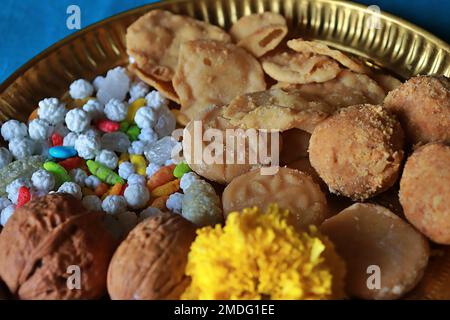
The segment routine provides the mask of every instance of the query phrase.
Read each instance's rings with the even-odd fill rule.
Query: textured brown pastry
[[[386,208],[378,205],[357,203],[349,207],[338,214],[326,220],[319,229],[335,244],[338,254],[346,261],[347,269],[346,289],[348,294],[353,297],[365,299],[397,299],[415,287],[422,277],[429,258],[429,246],[427,240],[411,226]],[[376,268],[379,268],[379,288],[375,278],[377,274]]]
[[[236,96],[250,92],[264,90],[266,86],[263,71],[258,61],[244,49],[230,43],[210,40],[198,40],[183,43],[180,48],[179,63],[173,81],[173,85],[180,99],[182,112],[190,119],[194,119],[198,113],[211,105],[221,106],[227,104]]]
[[[394,184],[398,177],[403,155],[404,138],[402,129],[396,118],[381,106],[371,105],[358,105],[341,109],[336,113],[319,124],[315,129],[311,137],[309,148],[310,162],[328,186],[331,192],[349,197],[355,200],[363,200],[371,197],[376,194],[386,190]]]
[[[281,82],[275,85],[275,87],[284,87],[299,90],[305,99],[312,101],[319,101],[327,104],[335,111],[341,108],[359,104],[382,104],[386,94],[382,87],[375,81],[366,75],[353,72],[349,70],[342,70],[335,79],[321,83],[297,84],[289,84]]]
[[[241,17],[238,21],[234,23],[229,32],[235,42],[237,42],[237,45],[246,49],[256,57],[260,57],[277,46],[282,40],[284,38],[288,31],[285,18],[281,15],[273,12],[265,12],[260,14],[254,14]]]
[[[439,143],[430,143],[417,149],[407,160],[400,182],[400,201],[407,219],[420,231],[435,242],[443,244],[450,244],[450,146]]]
[[[292,215],[293,219],[292,223],[301,230],[311,225],[320,225],[328,216],[327,202],[325,196],[319,187],[309,175],[303,172],[285,167],[281,167],[276,174],[270,175],[263,175],[259,169],[251,171],[236,178],[225,188],[222,196],[222,200],[225,217],[229,213],[235,211],[240,211],[244,208],[256,206],[263,211],[272,203],[276,203],[282,209],[288,209]]]
[[[189,283],[189,278],[184,274],[188,253],[196,234],[196,229],[194,225],[177,214],[163,213],[146,219],[135,227],[121,244],[115,253],[111,261],[108,272],[108,292],[113,300],[149,300],[178,299]]]
[[[15,211],[0,235],[0,275],[7,285],[13,295],[21,299],[94,299],[102,297],[106,292],[106,277],[108,265],[111,257],[116,246],[116,242],[104,225],[104,213],[87,211],[80,202],[70,195],[56,194],[50,194],[32,201]],[[79,266],[81,277],[80,289],[68,289],[67,280],[73,273],[67,271],[70,266]]]
[[[164,82],[169,82],[172,80],[178,61],[180,45],[184,42],[199,39],[211,39],[222,41],[230,42],[231,38],[225,31],[218,27],[205,22],[194,19],[187,16],[177,15],[165,10],[152,10],[138,19],[127,28],[126,41],[127,53],[134,59],[137,66],[143,73]]]
[[[249,146],[250,138],[242,135],[246,142],[245,147],[245,160],[238,164],[236,157],[227,162],[227,142],[225,138],[227,129],[236,129],[236,126],[231,125],[229,121],[223,117],[223,108],[212,106],[201,113],[195,121],[191,121],[186,127],[183,133],[183,155],[192,170],[204,177],[210,180],[223,184],[230,182],[233,178],[249,171],[253,168],[260,166],[259,162],[260,158],[250,159],[250,150]],[[209,162],[202,154],[210,154],[205,152],[210,143],[204,139],[202,133],[209,129],[214,129],[219,131],[223,136],[223,148],[214,151],[214,157]],[[272,150],[271,144],[273,140],[269,140],[267,146],[268,150]],[[259,144],[251,143],[251,147],[259,146]],[[253,154],[258,154],[257,150],[252,149]],[[240,154],[236,146],[236,154]],[[279,153],[274,147],[273,152]],[[196,154],[201,157],[196,160]],[[235,139],[235,147],[237,144],[237,139]],[[281,149],[279,144],[277,149]],[[273,145],[276,146],[276,140]]]
[[[299,91],[295,89],[283,88],[273,88],[268,90],[244,94],[233,99],[228,105],[224,107],[223,116],[228,119],[232,125],[243,128],[272,129],[276,129],[280,131],[285,131],[294,128],[301,129],[311,133],[315,126],[331,114],[334,110],[330,105],[325,102],[307,98]]]
[[[417,76],[410,79],[396,89],[390,92],[385,99],[384,104],[386,108],[397,115],[405,131],[408,140],[413,144],[440,141],[450,143],[450,79],[443,76]]]

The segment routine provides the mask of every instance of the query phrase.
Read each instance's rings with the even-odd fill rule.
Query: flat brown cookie
[[[233,125],[244,128],[273,129],[284,131],[289,129],[296,128],[311,132],[317,124],[330,115],[335,110],[328,104],[318,100],[308,99],[299,91],[295,89],[274,88],[269,90],[245,94],[237,97],[231,101],[229,105],[225,106],[223,114]]]
[[[173,85],[180,99],[182,112],[192,119],[200,112],[211,105],[223,105],[228,103],[235,97],[250,92],[264,90],[266,85],[262,69],[258,61],[245,50],[232,44],[228,43],[210,40],[199,40],[186,42],[180,47],[179,63],[173,81]]]
[[[294,39],[287,42],[288,47],[298,52],[305,53],[311,53],[328,56],[334,59],[341,64],[346,67],[355,72],[369,74],[370,70],[359,61],[348,56],[342,52],[338,50],[332,49],[325,44],[313,41],[306,41],[300,38],[298,39]]]
[[[288,31],[285,18],[279,14],[271,12],[263,12],[265,13],[248,15],[241,18],[235,23],[234,23],[229,32],[235,42],[237,42],[237,45],[244,48],[250,52],[256,57],[260,57],[277,46],[286,35]]]
[[[293,217],[292,223],[299,229],[307,228],[310,224],[319,225],[328,217],[327,201],[318,184],[317,185],[308,174],[290,168],[280,167],[275,175],[263,175],[260,169],[253,170],[234,179],[231,182],[225,189],[223,193],[222,200],[225,217],[229,213],[235,211],[241,211],[243,208],[257,206],[261,211],[265,211],[270,204],[275,203],[282,209],[288,209]]]
[[[225,31],[218,27],[205,22],[196,20],[187,16],[176,15],[164,10],[153,10],[138,19],[127,28],[126,41],[127,53],[134,59],[137,66],[143,73],[158,80],[167,82],[172,80],[178,61],[179,48],[182,43],[187,41],[199,39],[212,39],[220,41],[230,42],[231,38]]]
[[[287,83],[300,84],[316,82],[324,82],[335,78],[341,70],[339,64],[329,57],[322,55],[317,55],[310,53],[299,53],[292,50],[281,51],[268,54],[261,59],[264,71],[272,78],[278,81]]]
[[[412,289],[421,279],[428,262],[429,254],[429,246],[427,240],[410,225],[387,209],[378,205],[357,203],[342,211],[338,214],[328,219],[321,225],[320,229],[335,244],[338,254],[346,261],[347,269],[346,287],[347,293],[353,297],[365,299],[397,299]],[[379,283],[375,280],[378,274]]]

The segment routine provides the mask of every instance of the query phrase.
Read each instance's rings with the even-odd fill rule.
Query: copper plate
[[[160,8],[187,15],[215,24],[228,29],[232,23],[242,16],[257,12],[270,11],[279,12],[287,18],[290,29],[298,35],[318,39],[339,49],[347,51],[364,58],[367,64],[386,69],[402,78],[407,78],[417,74],[439,74],[450,76],[450,45],[410,23],[389,14],[381,13],[379,29],[368,27],[368,22],[372,17],[366,7],[344,1],[318,0],[176,0],[162,2],[144,6],[109,18],[80,31],[47,49],[20,68],[0,86],[0,120],[11,118],[25,120],[30,112],[36,108],[38,101],[45,97],[62,96],[72,81],[79,78],[93,79],[97,75],[102,74],[114,66],[127,63],[128,59],[124,42],[126,27],[138,17],[151,9]],[[426,275],[419,286],[407,297],[417,299],[450,299],[450,247],[440,247],[438,252],[431,259]]]

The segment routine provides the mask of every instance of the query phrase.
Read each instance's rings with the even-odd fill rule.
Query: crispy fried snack
[[[279,51],[266,55],[261,59],[263,69],[269,76],[278,81],[287,83],[300,84],[315,82],[324,82],[335,78],[341,70],[338,63],[329,57],[322,55],[318,55],[311,53],[300,53],[288,49],[288,51]]]
[[[210,105],[223,105],[228,103],[235,97],[245,93],[264,90],[266,86],[262,69],[258,61],[245,50],[232,44],[228,43],[210,40],[199,40],[182,43],[180,50],[179,63],[173,81],[173,85],[180,99],[181,105],[181,111],[188,117],[192,119],[200,112]]]
[[[298,52],[305,53],[311,53],[328,56],[334,59],[340,63],[344,66],[355,72],[368,74],[371,71],[366,67],[359,61],[350,57],[338,50],[332,49],[325,44],[313,41],[306,41],[300,38],[298,39],[288,40],[287,44],[290,48]]]
[[[153,10],[138,19],[127,29],[126,40],[127,51],[129,55],[135,59],[137,66],[142,72],[162,81],[171,81],[178,61],[179,48],[182,42],[199,39],[212,39],[226,42],[230,42],[230,36],[223,30],[217,26],[185,16],[172,14],[171,12],[162,10]]]
[[[366,75],[357,73],[347,70],[342,70],[335,79],[322,83],[313,83],[300,85],[296,85],[283,83],[278,83],[275,87],[295,88],[307,99],[313,101],[322,101],[328,103],[335,110],[352,105],[369,103],[370,104],[381,104],[386,94],[383,89],[373,80]]]
[[[244,48],[250,52],[256,57],[260,57],[277,46],[286,35],[288,31],[285,18],[279,14],[271,12],[265,12],[260,14],[254,14],[242,17],[235,23],[234,23],[229,32],[233,39],[237,44],[239,46]]]
[[[299,91],[295,89],[274,88],[269,90],[245,94],[237,97],[231,101],[229,105],[225,106],[223,114],[225,118],[229,119],[230,123],[238,127],[246,128],[269,129],[276,129],[282,131],[294,128],[298,128],[311,133],[316,125],[330,115],[334,110],[328,103],[318,100],[308,99]]]
[[[410,79],[396,89],[390,92],[385,99],[384,104],[387,109],[398,115],[400,121],[406,133],[408,140],[413,144],[421,142],[424,143],[435,141],[443,141],[450,144],[450,79],[444,76],[417,76]]]

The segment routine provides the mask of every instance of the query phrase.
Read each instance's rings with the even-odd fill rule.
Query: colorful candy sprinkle
[[[88,160],[86,163],[90,172],[94,175],[98,177],[101,181],[105,182],[108,184],[113,185],[117,183],[119,183],[124,184],[125,182],[119,175],[112,170],[98,162],[92,160]]]
[[[134,154],[129,156],[130,160],[130,161],[134,166],[137,173],[141,175],[145,176],[146,174],[147,161],[146,161],[144,156]]]
[[[52,134],[51,137],[52,146],[62,146],[63,144],[63,137],[57,133],[56,132]]]
[[[48,150],[49,155],[54,158],[57,159],[65,159],[77,156],[77,152],[74,147],[64,146],[54,146]]]
[[[66,169],[59,164],[52,161],[48,161],[43,164],[43,168],[47,171],[52,173],[55,177],[57,184],[57,185],[61,185],[62,183],[71,181],[72,180]]]
[[[21,186],[18,191],[17,206],[18,209],[30,201],[31,197],[30,189],[25,186]]]
[[[191,168],[184,162],[179,162],[181,163],[177,164],[173,172],[173,175],[177,178],[181,179],[183,175],[191,171]]]
[[[140,130],[138,126],[137,125],[134,125],[130,126],[126,133],[131,141],[135,141],[137,140],[140,133]]]
[[[100,119],[102,120],[97,121],[96,125],[99,130],[103,132],[114,132],[119,130],[120,128],[120,124],[117,122],[107,119]]]
[[[57,163],[66,169],[68,171],[72,170],[73,169],[78,168],[82,165],[83,159],[79,157],[71,157]]]
[[[180,180],[176,179],[158,187],[152,190],[151,193],[152,197],[155,197],[168,196],[178,191],[179,189]]]
[[[145,106],[146,104],[147,103],[145,98],[139,98],[129,105],[128,112],[126,117],[126,121],[127,121],[130,123],[134,121],[135,113],[136,115],[137,110]]]

